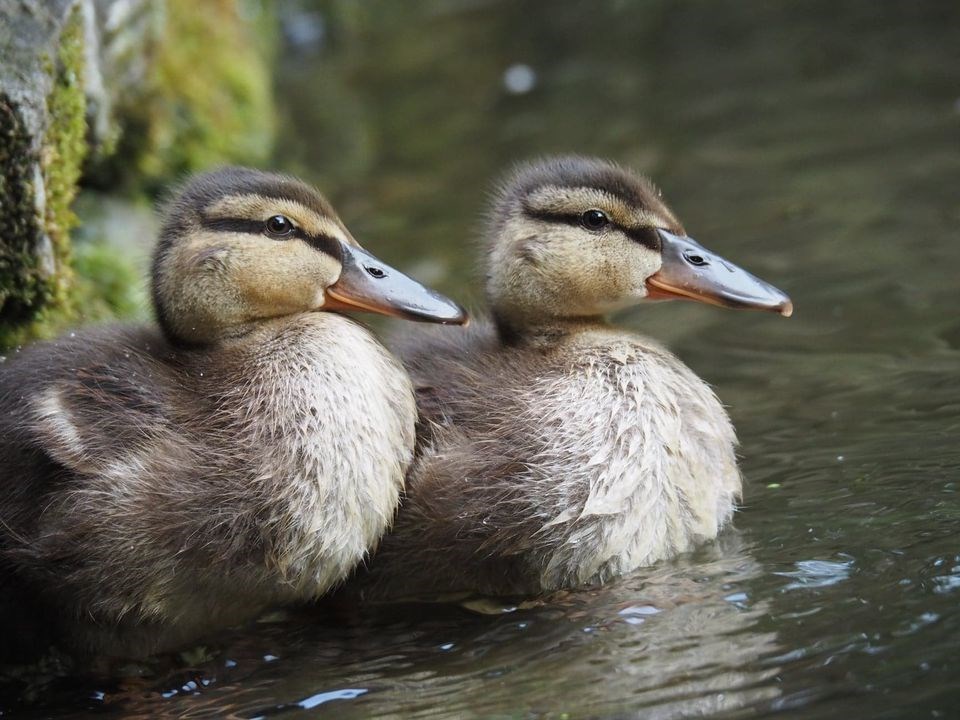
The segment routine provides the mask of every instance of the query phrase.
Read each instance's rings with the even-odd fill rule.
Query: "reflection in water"
[[[697,554],[592,591],[564,594],[499,613],[478,614],[453,605],[389,607],[331,618],[329,609],[318,617],[304,613],[242,634],[217,649],[215,659],[167,678],[163,683],[140,681],[105,693],[103,701],[127,717],[274,717],[336,704],[337,717],[413,717],[493,715],[521,708],[579,716],[644,708],[644,717],[669,718],[737,708],[778,697],[777,665],[763,659],[781,653],[773,631],[761,627],[770,603],[753,601],[746,584],[760,572],[736,533],[728,533],[721,542]]]
[[[287,619],[223,640],[215,657],[152,670],[150,679],[58,682],[41,689],[31,712],[80,717],[89,707],[135,717],[372,716],[666,717],[742,709],[749,714],[789,710],[791,718],[951,716],[960,702],[956,642],[960,634],[960,441],[960,335],[955,304],[960,290],[960,223],[956,48],[960,46],[960,4],[953,2],[645,2],[558,3],[545,1],[303,2],[297,9],[316,21],[281,58],[277,102],[285,124],[278,164],[318,181],[370,249],[459,299],[476,298],[472,239],[486,184],[514,161],[542,153],[576,151],[615,158],[655,176],[696,238],[790,293],[798,310],[789,321],[675,303],[635,312],[621,320],[669,344],[728,404],[742,442],[746,502],[735,523],[741,535],[598,590],[569,594],[539,606],[487,617],[452,606],[421,606]],[[506,88],[508,70],[523,66],[534,73],[528,92]]]

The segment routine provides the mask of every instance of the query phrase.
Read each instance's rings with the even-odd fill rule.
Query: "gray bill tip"
[[[430,322],[447,325],[464,325],[467,321],[467,313],[458,303],[431,289],[383,262],[359,246],[343,244],[342,249],[342,268],[340,277],[336,283],[327,289],[327,295],[335,301],[333,308],[362,310],[422,322]]]
[[[678,236],[660,228],[661,248],[661,268],[647,280],[648,296],[653,299],[682,298],[726,307],[776,312],[785,317],[792,316],[793,304],[789,297],[777,288],[706,248],[688,236]]]
[[[411,319],[427,321],[447,325],[467,325],[469,321],[469,316],[466,310],[457,303],[442,295],[431,291],[433,302],[422,302],[411,305],[405,308]]]

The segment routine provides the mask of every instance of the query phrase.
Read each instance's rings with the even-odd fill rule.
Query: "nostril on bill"
[[[376,279],[381,279],[386,276],[386,272],[379,268],[374,266],[363,266],[369,275]]]
[[[684,256],[687,261],[693,265],[698,266],[703,266],[708,264],[708,261],[702,256],[697,254],[689,253],[685,253]]]

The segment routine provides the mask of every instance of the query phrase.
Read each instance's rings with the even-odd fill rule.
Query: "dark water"
[[[627,313],[621,321],[665,341],[717,389],[738,427],[747,489],[735,529],[709,547],[606,586],[491,615],[446,605],[289,617],[225,639],[204,656],[128,669],[126,680],[64,680],[28,687],[36,703],[10,707],[14,716],[80,717],[90,713],[136,717],[483,717],[524,718],[746,716],[911,718],[960,716],[960,5],[954,2],[490,2],[463,0],[443,3],[303,3],[284,11],[290,33],[278,69],[278,104],[285,126],[278,164],[312,178],[329,192],[358,239],[379,254],[461,299],[475,298],[473,233],[489,181],[513,161],[547,152],[574,151],[612,157],[652,174],[694,237],[791,293],[798,311],[790,320],[677,303]]]

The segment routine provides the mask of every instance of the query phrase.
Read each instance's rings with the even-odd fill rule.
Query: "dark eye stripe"
[[[538,220],[548,222],[559,222],[576,226],[581,226],[581,214],[573,213],[564,213],[536,210],[529,208],[524,208],[524,213],[529,217]]]
[[[205,228],[216,231],[245,233],[255,235],[265,235],[265,221],[235,218],[202,219],[202,224]],[[324,235],[313,236],[308,234],[301,228],[294,228],[290,234],[275,239],[279,242],[295,237],[304,241],[316,249],[329,255],[338,260],[342,260],[341,244],[338,239]]]
[[[263,234],[265,227],[265,221],[236,218],[217,218],[213,219],[204,219],[202,223],[205,228],[216,231],[255,234]],[[296,228],[291,235],[300,231]]]
[[[635,242],[656,251],[661,251],[661,240],[656,228],[650,227],[644,227],[642,228],[621,228],[624,233]]]
[[[610,220],[610,226],[619,229],[632,240],[648,248],[657,251],[661,250],[660,239],[655,228],[650,227],[638,228],[626,228]],[[572,213],[557,213],[545,211],[540,211],[529,208],[524,208],[524,213],[531,218],[547,222],[558,222],[582,228],[582,214]]]
[[[343,251],[341,242],[337,239],[326,235],[308,236],[304,234],[298,235],[314,248],[334,258],[342,263],[343,261]]]

